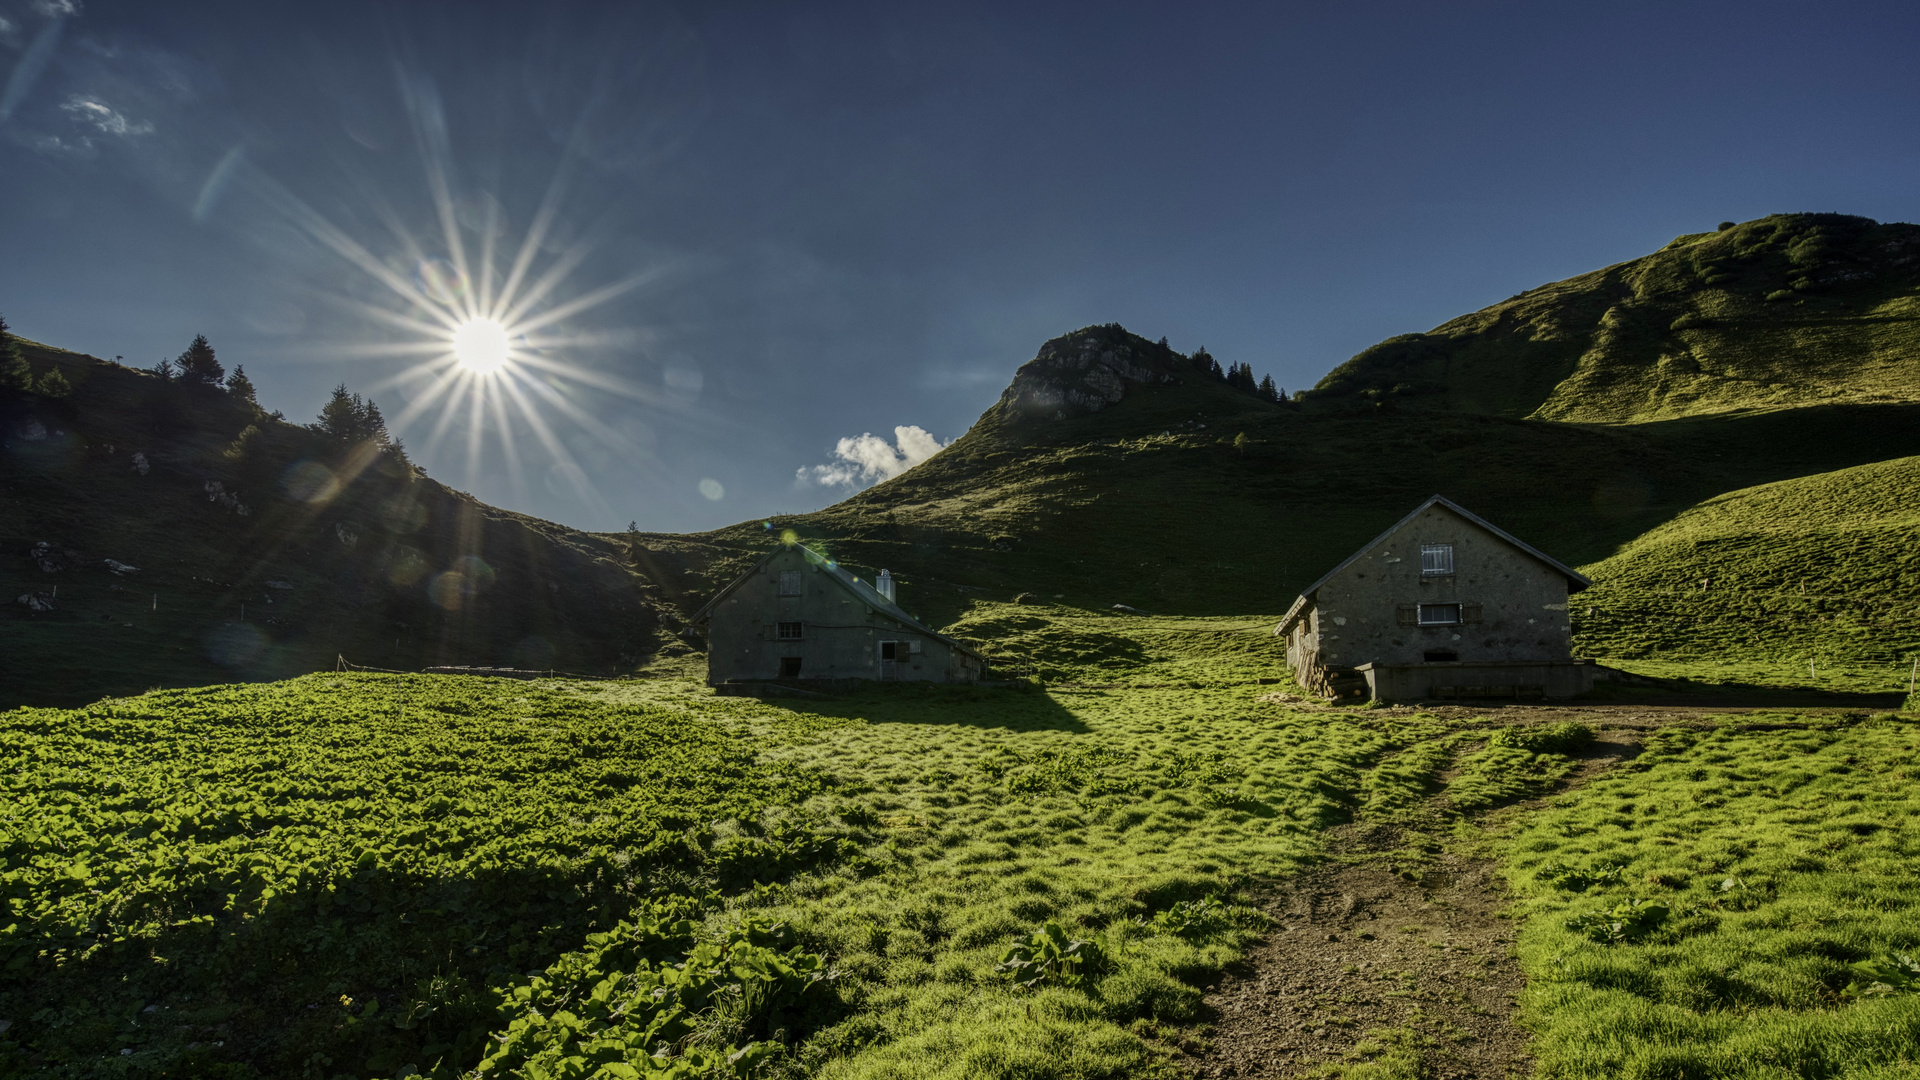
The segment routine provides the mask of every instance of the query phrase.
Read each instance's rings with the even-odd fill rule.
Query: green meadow
[[[0,1072],[57,1077],[1171,1077],[1208,1043],[1204,991],[1269,927],[1256,893],[1330,857],[1329,828],[1357,820],[1406,826],[1411,864],[1441,845],[1496,857],[1513,887],[1519,963],[1528,978],[1522,1013],[1543,1076],[1901,1076],[1920,1063],[1914,752],[1920,733],[1912,717],[1831,711],[1729,716],[1647,730],[1639,756],[1573,786],[1586,726],[1503,722],[1497,713],[1330,708],[1289,700],[1264,623],[1117,616],[1000,604],[969,616],[1004,633],[1005,662],[1033,669],[1026,680],[999,687],[879,686],[822,700],[717,698],[684,669],[607,683],[325,673],[279,683],[150,693],[73,710],[20,709],[0,715],[10,770],[0,824],[7,919],[0,927]],[[1350,1067],[1350,1075],[1421,1074],[1417,1036],[1379,1031],[1392,1056]]]

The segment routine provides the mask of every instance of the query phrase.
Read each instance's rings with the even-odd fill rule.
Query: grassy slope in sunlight
[[[1506,847],[1525,925],[1518,948],[1530,981],[1524,1004],[1544,1077],[1910,1077],[1920,1070],[1920,993],[1872,991],[1854,965],[1920,949],[1920,893],[1911,870],[1920,849],[1919,730],[1911,718],[1849,721],[1782,714],[1706,731],[1673,728],[1656,737],[1636,763],[1512,822]],[[1637,900],[1658,902],[1670,913],[1623,942],[1605,943],[1568,927],[1570,919]]]

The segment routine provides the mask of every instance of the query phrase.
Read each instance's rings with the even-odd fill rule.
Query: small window
[[[801,657],[783,657],[780,661],[780,678],[796,678],[801,675]]]
[[[1457,625],[1461,623],[1461,605],[1457,603],[1443,603],[1439,604],[1418,604],[1418,624],[1424,626],[1449,625]]]
[[[880,643],[880,656],[883,661],[893,661],[905,658],[901,655],[906,651],[900,648],[901,643],[893,641],[885,641]]]
[[[1421,573],[1426,576],[1445,576],[1454,574],[1454,561],[1453,544],[1422,544],[1421,549]]]
[[[777,637],[782,640],[797,640],[803,638],[803,622],[778,622],[777,627]]]
[[[780,571],[779,580],[779,596],[802,596],[802,572],[797,570]]]

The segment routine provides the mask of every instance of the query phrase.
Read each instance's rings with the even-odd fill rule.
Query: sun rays
[[[562,150],[552,179],[517,244],[507,244],[505,211],[492,193],[459,189],[439,99],[425,83],[401,80],[432,207],[428,227],[416,230],[388,203],[373,207],[388,233],[384,244],[360,239],[278,183],[256,173],[261,190],[299,229],[379,285],[371,299],[334,293],[331,298],[385,333],[390,340],[327,347],[328,355],[403,363],[367,387],[370,392],[399,392],[405,404],[388,422],[395,434],[423,440],[414,450],[428,462],[453,438],[464,445],[469,490],[500,468],[517,496],[525,496],[528,456],[518,440],[530,435],[550,487],[568,489],[602,518],[617,517],[577,458],[577,449],[599,447],[635,465],[651,458],[645,448],[597,414],[593,404],[611,395],[642,405],[650,422],[688,413],[687,401],[581,362],[579,352],[645,342],[646,334],[581,328],[580,318],[650,283],[664,272],[658,266],[585,288],[573,282],[592,252],[585,242],[559,242],[561,206],[572,151]]]

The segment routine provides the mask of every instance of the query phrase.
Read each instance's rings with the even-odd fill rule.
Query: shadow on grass
[[[796,713],[879,723],[964,726],[974,728],[998,728],[1014,731],[1060,731],[1083,734],[1090,730],[1083,721],[1049,695],[1036,689],[921,683],[878,684],[873,682],[823,700],[781,699],[778,704]]]
[[[1631,675],[1632,682],[1599,682],[1590,693],[1574,699],[1574,703],[1660,706],[1664,707],[1797,708],[1841,708],[1900,709],[1907,699],[1904,693],[1865,693],[1790,686],[1774,686],[1745,682],[1707,682],[1684,678],[1654,678]]]

